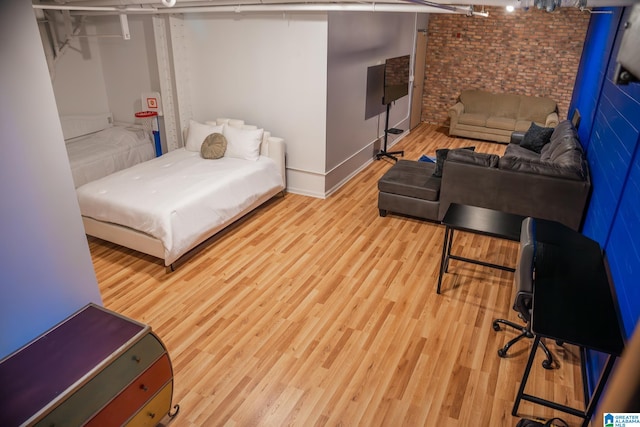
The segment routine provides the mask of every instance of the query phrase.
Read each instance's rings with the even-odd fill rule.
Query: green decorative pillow
[[[201,146],[201,156],[206,159],[218,159],[224,156],[227,146],[227,141],[225,137],[220,133],[212,133],[206,137],[204,141]]]
[[[526,148],[537,153],[540,153],[543,146],[549,142],[552,134],[554,130],[554,128],[541,127],[536,124],[533,121],[530,127],[525,134],[520,144],[521,147]]]

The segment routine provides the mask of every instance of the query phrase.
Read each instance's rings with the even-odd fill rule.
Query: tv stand
[[[392,159],[392,160],[396,161],[399,159],[395,156],[404,156],[404,151],[387,151],[388,134],[402,134],[403,130],[395,128],[389,129],[389,115],[391,103],[386,104],[385,132],[384,135],[384,142],[383,149],[379,151],[376,155],[376,161],[383,157],[387,157]]]

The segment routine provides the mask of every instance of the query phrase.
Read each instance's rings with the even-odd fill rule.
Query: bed
[[[124,246],[162,259],[169,270],[173,270],[176,261],[192,249],[285,189],[285,144],[282,138],[274,137],[262,129],[244,124],[241,120],[219,119],[204,124],[191,121],[185,135],[186,146],[84,185],[76,189],[86,234]],[[204,159],[200,152],[203,138],[214,133],[222,133],[228,142],[224,157],[216,159]]]
[[[98,179],[134,165],[155,158],[155,151],[152,136],[140,127],[132,125],[114,125],[110,113],[105,114],[65,116],[60,118],[64,135],[66,148],[72,172],[74,183],[76,188],[89,182]]]

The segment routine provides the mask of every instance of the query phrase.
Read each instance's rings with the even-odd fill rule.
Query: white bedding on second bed
[[[88,217],[121,225],[146,233],[162,241],[165,249],[165,261],[168,266],[189,249],[192,243],[235,216],[266,193],[283,188],[283,181],[276,163],[268,157],[261,155],[257,161],[226,157],[214,160],[203,159],[199,152],[187,151],[183,147],[156,158],[79,187],[77,191],[82,215]]]
[[[76,187],[134,165],[151,159],[155,157],[154,147],[149,135],[143,129],[131,129],[120,127],[110,127],[100,131],[68,141],[66,147],[72,171],[73,179]]]

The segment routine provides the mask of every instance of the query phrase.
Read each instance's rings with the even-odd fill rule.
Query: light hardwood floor
[[[151,325],[167,345],[175,371],[174,401],[182,407],[172,426],[335,426],[514,426],[519,419],[510,415],[527,357],[530,340],[514,345],[510,358],[500,359],[496,352],[515,331],[494,332],[490,324],[497,316],[518,320],[512,308],[513,274],[452,261],[440,296],[435,291],[444,230],[441,225],[395,215],[379,217],[377,207],[377,181],[392,164],[389,160],[374,161],[326,201],[292,194],[277,198],[213,240],[173,273],[166,273],[160,260],[92,238],[88,241],[105,307]],[[567,344],[563,348],[549,342],[560,367],[546,372],[537,361],[526,391],[582,408],[583,401],[578,349]],[[436,148],[475,145],[478,151],[502,153],[504,145],[448,138],[444,129],[422,124],[392,148],[406,150],[405,158],[416,159],[422,154],[433,154]],[[499,263],[516,264],[517,244],[458,232],[453,251]],[[579,419],[525,402],[521,406],[521,415],[546,417],[559,416],[576,426]]]

